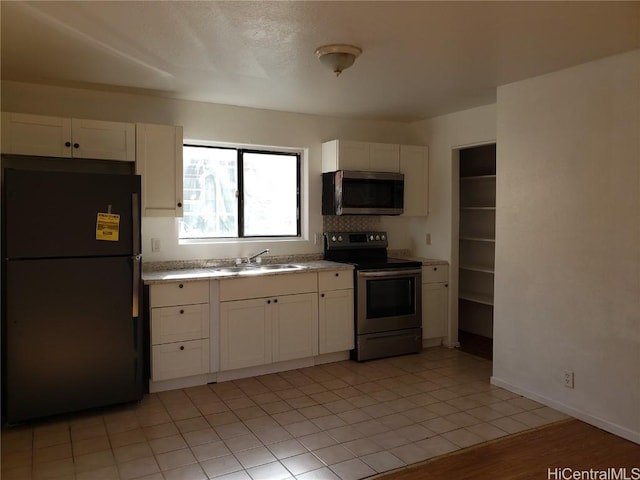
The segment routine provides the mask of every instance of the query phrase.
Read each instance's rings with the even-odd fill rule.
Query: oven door
[[[357,270],[357,280],[356,289],[357,301],[356,312],[357,316],[356,329],[358,335],[422,327],[421,276],[421,269],[413,269],[375,270]]]

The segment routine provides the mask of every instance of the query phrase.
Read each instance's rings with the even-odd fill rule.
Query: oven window
[[[377,279],[373,279],[367,280],[366,287],[366,318],[371,319],[394,316],[413,315],[416,311],[416,277],[399,277],[401,278]]]

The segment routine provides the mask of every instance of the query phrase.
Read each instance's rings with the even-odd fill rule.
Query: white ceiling
[[[198,101],[344,117],[410,121],[494,102],[497,86],[640,47],[640,2],[525,2],[329,1],[74,1],[17,2],[1,1],[1,69],[2,79],[79,87],[119,89]],[[337,77],[314,56],[315,48],[328,43],[348,43],[364,49],[355,65]]]

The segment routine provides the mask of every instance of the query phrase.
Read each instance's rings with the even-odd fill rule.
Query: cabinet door
[[[340,140],[338,144],[338,163],[337,165],[339,170],[347,170],[364,171],[369,170],[370,157],[369,143],[365,142],[351,141],[346,141]]]
[[[72,119],[72,136],[73,156],[77,158],[99,159],[125,161],[135,161],[136,150],[135,145],[135,124],[131,123],[113,122],[79,119]]]
[[[422,291],[423,321],[423,338],[437,338],[446,336],[446,331],[448,316],[448,284],[442,283],[433,283],[431,284],[422,284]]]
[[[270,306],[273,312],[272,320],[273,361],[283,361],[314,356],[318,354],[318,302],[316,292],[303,294],[280,296],[271,300]]]
[[[404,216],[427,216],[428,212],[428,151],[427,147],[421,146],[410,146],[402,145],[400,148],[400,173],[404,173]]]
[[[72,153],[71,140],[71,119],[58,117],[2,112],[2,153],[58,157],[71,157]]]
[[[136,172],[142,176],[142,203],[143,215],[148,216],[181,217],[183,213],[183,161],[182,154],[183,132],[182,127],[146,124],[136,124]]]
[[[319,354],[350,350],[354,348],[354,293],[353,289],[345,289],[341,290],[326,291],[319,293]]]
[[[271,349],[271,310],[266,298],[247,300],[220,302],[220,369],[224,371],[266,364],[271,363],[272,354]]]
[[[371,143],[370,148],[369,171],[386,172],[399,172],[400,165],[399,156],[400,156],[398,144]]]

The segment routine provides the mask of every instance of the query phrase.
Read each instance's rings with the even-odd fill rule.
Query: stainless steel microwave
[[[404,193],[404,174],[389,172],[348,171],[340,170],[332,172],[323,173],[322,208],[322,215],[399,215],[403,213]]]

